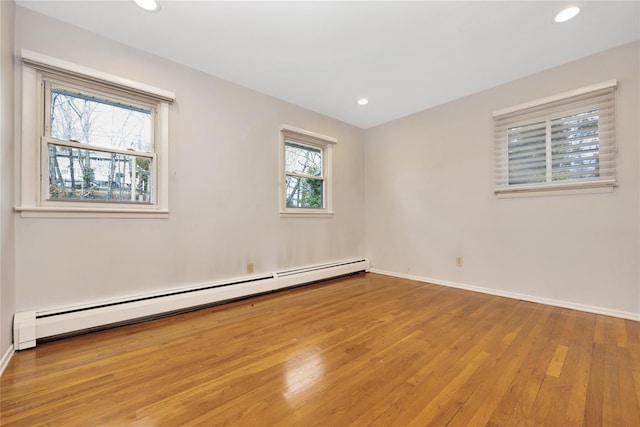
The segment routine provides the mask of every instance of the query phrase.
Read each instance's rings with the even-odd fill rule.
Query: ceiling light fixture
[[[367,105],[369,101],[367,101],[369,100],[365,98],[361,98],[359,99],[358,99],[357,103],[362,106]]]
[[[570,20],[573,18],[580,12],[580,8],[575,6],[573,7],[569,7],[564,9],[556,15],[554,21],[557,23],[562,23]]]
[[[136,5],[146,11],[152,12],[156,12],[160,10],[160,6],[158,2],[155,0],[133,0]]]

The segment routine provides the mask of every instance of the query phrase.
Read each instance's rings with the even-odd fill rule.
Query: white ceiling
[[[158,55],[357,126],[367,128],[404,116],[615,46],[640,39],[640,1],[533,1],[529,2],[441,1],[364,1],[276,2],[160,0],[161,10],[156,13],[144,12],[130,1],[43,1],[17,0],[17,4],[84,28],[120,42]],[[564,7],[573,4],[581,5],[582,11],[575,19],[564,24],[553,23],[553,16]],[[371,103],[363,107],[356,104],[359,97],[368,97]]]

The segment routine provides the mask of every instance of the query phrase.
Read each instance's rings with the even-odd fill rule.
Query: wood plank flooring
[[[176,316],[50,342],[15,354],[1,379],[0,422],[1,426],[192,426],[588,426],[640,426],[640,323],[373,274],[361,275],[252,298]]]

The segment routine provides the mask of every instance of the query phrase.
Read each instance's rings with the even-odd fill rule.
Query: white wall
[[[377,270],[508,293],[596,307],[624,315],[640,313],[639,269],[640,252],[638,90],[638,43],[617,48],[368,130],[362,130],[128,47],[18,7],[15,20],[16,52],[24,48],[176,92],[177,100],[171,109],[170,188],[170,216],[169,220],[113,219],[30,219],[17,217],[15,225],[15,311],[52,308],[167,289],[244,275],[246,262],[254,262],[257,273],[368,255]],[[620,89],[618,103],[619,187],[612,194],[497,199],[493,193],[492,111],[597,82],[617,77]],[[334,151],[334,219],[281,219],[278,214],[278,128],[285,123],[339,138]],[[455,256],[464,256],[464,268],[455,267]]]
[[[613,314],[640,318],[639,245],[639,82],[639,46],[636,42],[524,78],[366,131],[366,222],[367,253],[374,269],[462,286],[483,288],[496,293],[531,296],[535,300],[549,299],[584,308],[594,307]],[[498,199],[493,193],[493,111],[606,80],[618,79],[618,186],[612,194],[602,194]],[[463,256],[464,267],[455,267],[455,256]]]
[[[14,254],[14,224],[13,201],[13,156],[14,102],[14,74],[13,56],[15,4],[12,0],[0,2],[0,243],[0,358],[6,355],[12,345],[12,318],[15,311]]]
[[[16,221],[16,275],[18,311],[59,307],[168,289],[246,275],[246,262],[253,262],[258,273],[364,256],[364,132],[357,128],[157,57],[124,46],[86,31],[16,7],[16,52],[23,48],[175,92],[177,98],[170,111],[170,219],[36,219],[19,217]],[[334,150],[334,218],[279,218],[278,180],[279,128],[283,123],[339,138]]]

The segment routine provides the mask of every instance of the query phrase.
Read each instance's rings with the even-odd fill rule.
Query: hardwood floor
[[[101,425],[134,426],[228,425],[247,426],[413,426],[640,426],[640,323],[373,274],[363,275],[252,298],[172,317],[51,342],[17,353],[1,378],[0,423],[4,426],[20,425],[93,426]]]

